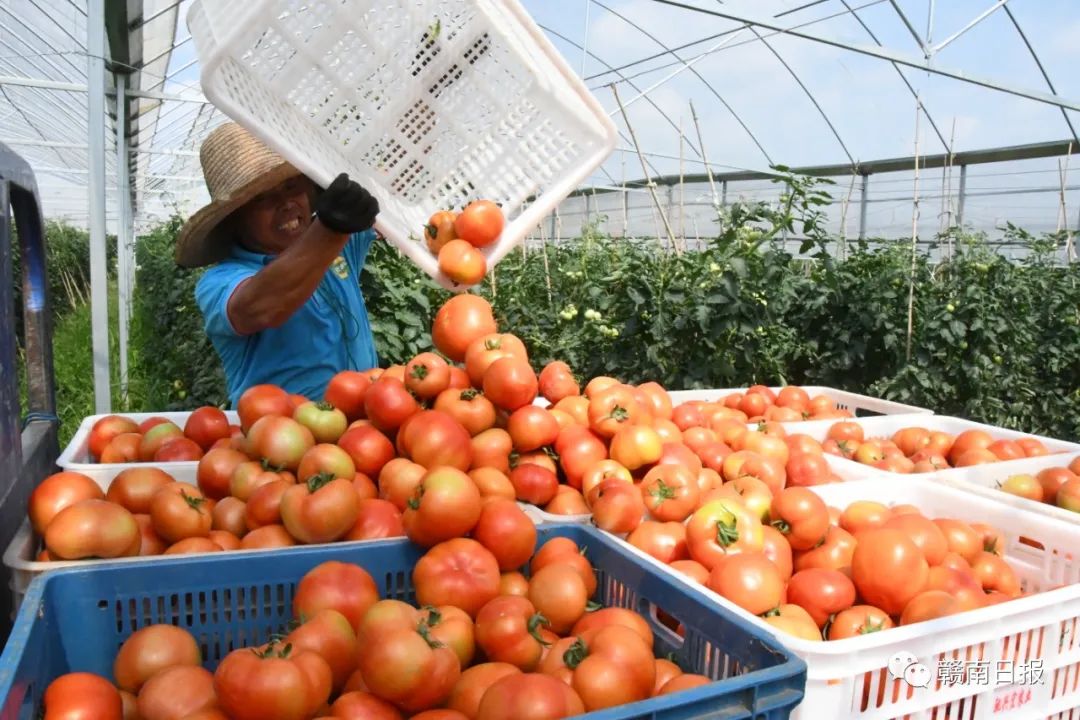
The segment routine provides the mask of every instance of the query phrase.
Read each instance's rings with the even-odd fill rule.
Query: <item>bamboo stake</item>
[[[946,232],[952,225],[953,209],[951,191],[951,181],[954,158],[955,126],[956,122],[955,115],[952,121],[952,126],[949,145],[947,149],[947,161],[942,170],[942,189],[941,194],[943,205],[941,216],[942,222],[939,228],[939,232]]]
[[[1070,141],[1064,163],[1058,159],[1060,188],[1059,193],[1059,211],[1057,231],[1059,234],[1063,228],[1067,228],[1068,221],[1066,215],[1066,201],[1065,197],[1068,168],[1072,149],[1072,144]]]
[[[914,301],[915,275],[917,264],[917,249],[918,225],[920,213],[919,198],[919,140],[921,101],[921,97],[917,94],[916,99],[915,139],[915,150],[914,154],[915,162],[914,176],[911,257],[911,264],[909,280],[908,314],[907,321],[906,360],[910,364],[912,351],[914,316]]]
[[[683,119],[680,115],[679,130],[679,236],[682,242],[684,251],[686,246],[685,217],[685,201],[684,142]]]
[[[547,244],[542,222],[539,228],[543,263],[548,301],[550,307],[553,301],[548,252],[547,251]]]
[[[711,167],[706,156],[700,125],[692,99],[689,103],[692,117],[695,126],[699,149],[704,163],[713,200],[714,208],[719,211],[721,204],[716,188],[715,180],[711,171]]]
[[[649,191],[661,219],[670,244],[674,248],[676,247],[675,238],[656,191],[656,187],[649,174],[647,164],[639,146],[633,126],[630,122],[625,108],[619,96],[616,84],[610,84],[611,88],[634,145],[635,151],[639,158]]]
[[[846,259],[847,235],[847,216],[855,183],[856,175],[852,173],[848,191],[841,205],[840,237],[839,240],[839,255],[841,260]]]

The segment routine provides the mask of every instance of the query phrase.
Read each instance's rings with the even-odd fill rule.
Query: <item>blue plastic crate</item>
[[[411,599],[411,570],[424,551],[404,539],[371,542],[346,549],[327,546],[280,554],[231,558],[226,554],[141,566],[107,564],[52,572],[33,580],[0,661],[0,720],[35,719],[44,689],[51,680],[68,671],[91,671],[111,678],[112,663],[119,646],[134,630],[156,623],[170,623],[190,630],[200,643],[208,669],[234,648],[265,642],[289,622],[295,585],[308,570],[327,560],[349,561],[365,568],[377,582],[384,598]],[[621,544],[590,527],[566,524],[538,527],[538,545],[555,536],[569,537],[584,549],[597,571],[597,602],[636,610],[650,621],[655,634],[657,654],[673,653],[685,667],[719,681],[682,693],[623,706],[583,716],[597,720],[720,718],[727,720],[781,720],[802,700],[806,677],[806,665],[766,634],[682,583],[641,564]],[[685,641],[656,619],[659,608],[685,625]]]

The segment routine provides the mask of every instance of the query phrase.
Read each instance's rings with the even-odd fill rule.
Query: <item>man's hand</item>
[[[319,195],[315,202],[315,214],[322,224],[333,232],[348,235],[371,228],[379,211],[378,202],[370,193],[354,181],[350,181],[347,174],[341,173],[328,188]]]

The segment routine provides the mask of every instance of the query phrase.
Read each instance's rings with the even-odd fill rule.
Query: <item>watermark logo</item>
[[[927,666],[919,662],[913,653],[905,651],[900,651],[893,655],[888,662],[888,670],[894,678],[903,680],[912,687],[928,687],[933,679],[933,674]]]
[[[966,684],[972,685],[993,686],[1011,685],[1028,686],[1042,684],[1044,675],[1043,661],[1039,659],[1024,662],[975,660],[971,661],[953,660],[941,660],[933,670],[919,661],[913,653],[900,650],[889,659],[887,667],[892,677],[905,682],[912,687],[928,687],[935,679],[943,686],[949,687]]]

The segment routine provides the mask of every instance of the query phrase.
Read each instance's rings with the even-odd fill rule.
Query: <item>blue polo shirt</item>
[[[272,260],[274,256],[251,252],[234,244],[230,257],[208,269],[198,281],[195,292],[196,300],[203,314],[205,330],[221,358],[227,381],[230,402],[234,408],[244,390],[256,384],[271,383],[314,400],[321,399],[331,376],[344,369],[362,370],[376,367],[378,362],[369,320],[360,288],[359,277],[375,233],[370,230],[352,236],[339,256],[331,265],[314,295],[281,326],[250,335],[240,335],[232,326],[227,315],[227,302],[236,288]]]

